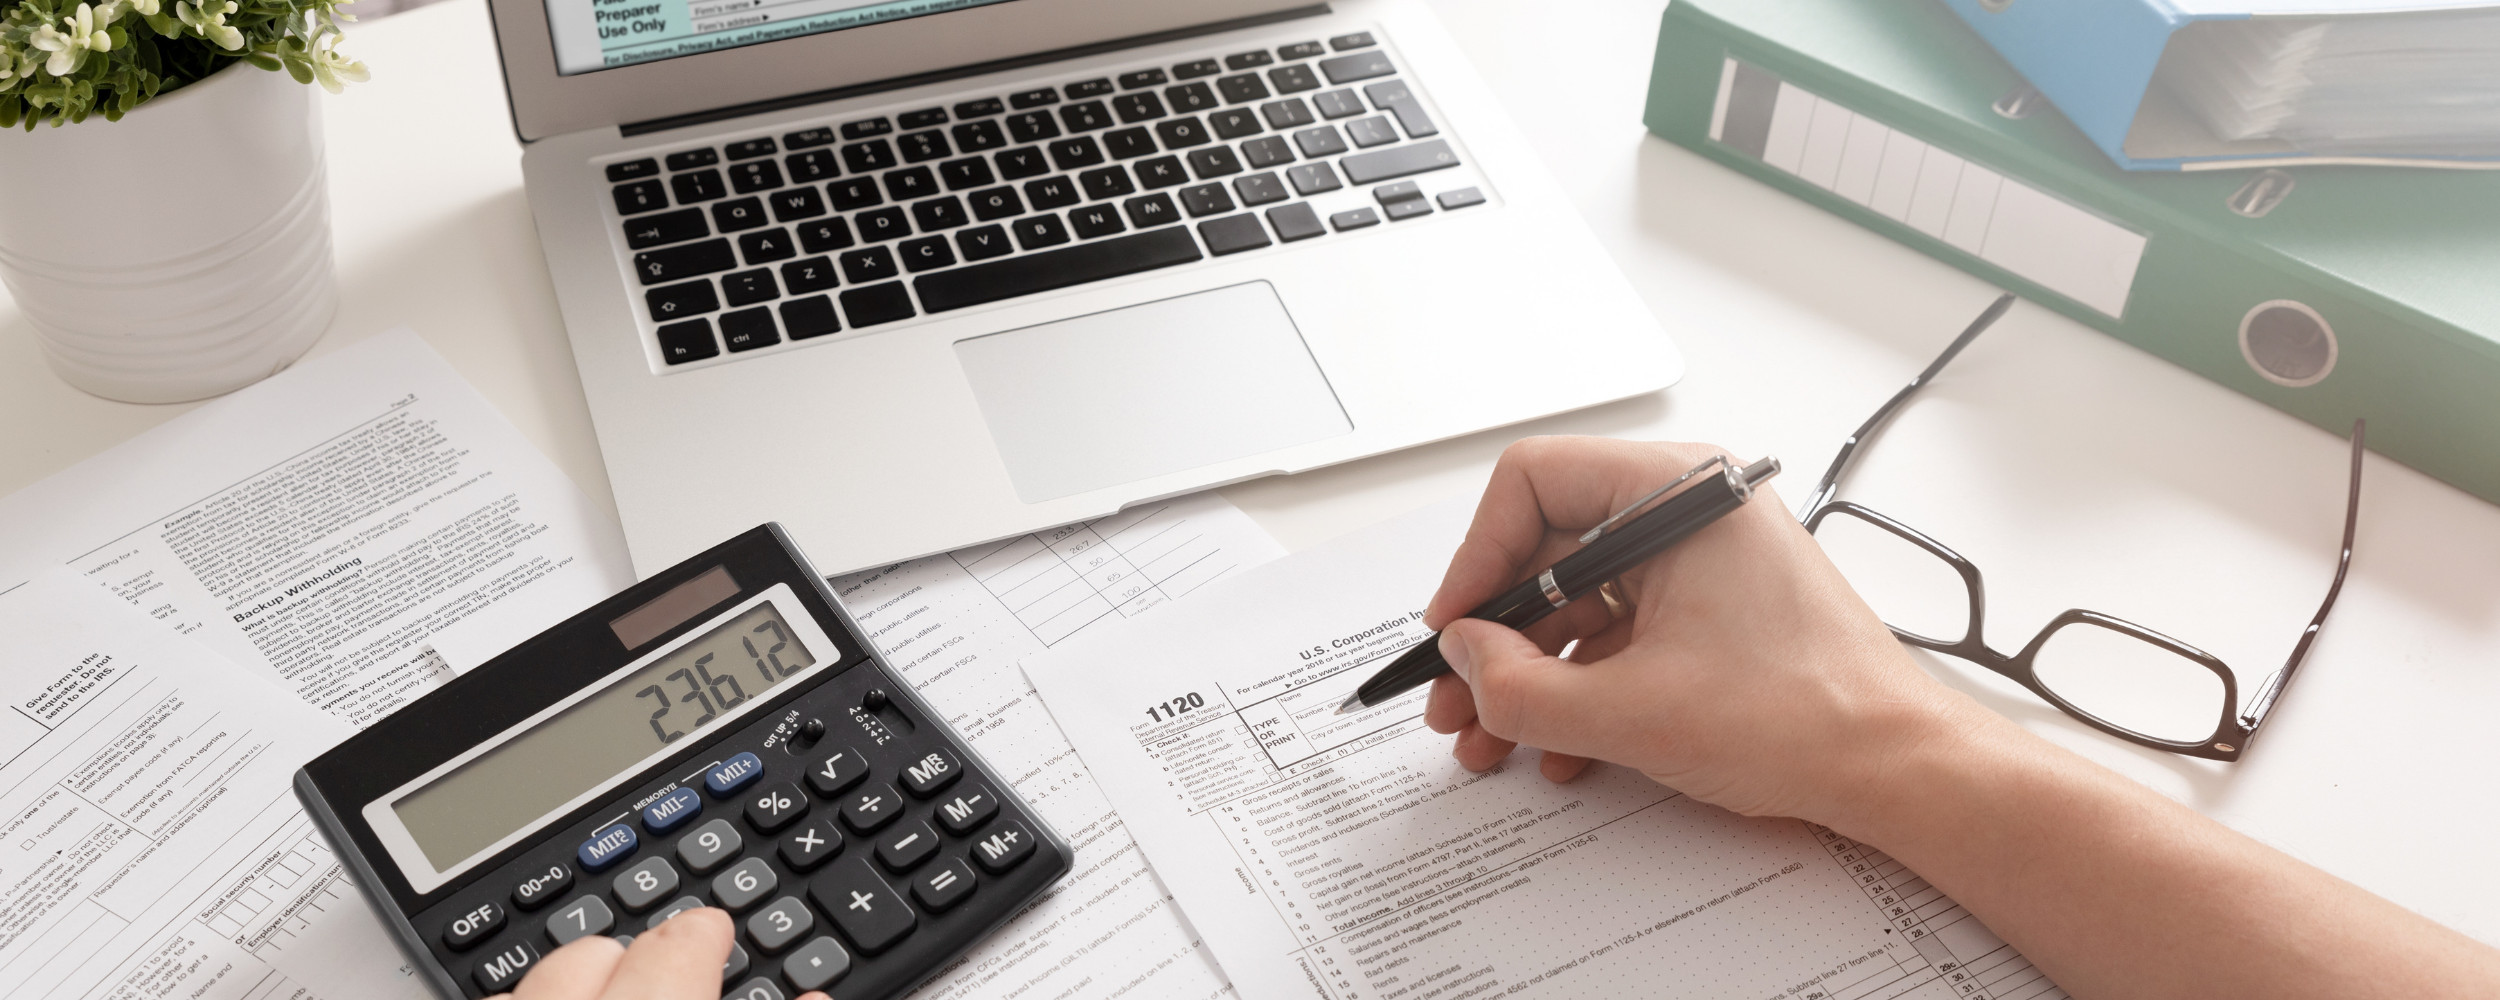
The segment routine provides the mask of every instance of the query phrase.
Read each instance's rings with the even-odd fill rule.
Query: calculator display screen
[[[814,657],[770,601],[764,601],[582,700],[505,739],[500,745],[392,802],[390,806],[416,845],[436,868],[446,871],[696,731],[741,713],[781,683],[815,665]]]

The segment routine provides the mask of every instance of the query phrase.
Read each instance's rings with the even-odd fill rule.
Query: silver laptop
[[[1420,0],[1362,0],[1314,6],[1262,0],[491,0],[532,205],[636,566],[647,574],[764,520],[782,521],[825,570],[864,568],[1114,512],[1127,506],[1243,480],[1304,470],[1665,388],[1682,374],[1681,358]]]

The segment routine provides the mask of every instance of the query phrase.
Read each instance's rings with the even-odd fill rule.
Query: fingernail
[[[1463,680],[1472,680],[1472,655],[1463,639],[1453,631],[1443,631],[1440,636],[1438,643],[1439,652],[1450,666],[1453,672]]]

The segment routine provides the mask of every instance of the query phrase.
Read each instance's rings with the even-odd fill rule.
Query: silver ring
[[[1552,607],[1559,609],[1570,603],[1570,599],[1557,584],[1552,570],[1548,569],[1540,574],[1537,579],[1541,592]]]

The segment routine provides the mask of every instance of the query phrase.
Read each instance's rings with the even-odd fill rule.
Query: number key
[[[809,807],[808,799],[793,785],[787,782],[777,782],[750,792],[746,800],[745,813],[749,825],[761,833],[775,833],[806,814]]]
[[[794,897],[783,896],[746,920],[746,929],[760,949],[768,953],[780,951],[815,928],[815,916],[802,901]]]
[[[616,918],[604,899],[595,895],[582,897],[550,914],[545,927],[547,936],[558,947],[580,938],[605,933],[614,926]]]
[[[682,896],[652,914],[646,921],[646,930],[657,927],[675,916],[690,910],[703,907],[703,901],[693,896]]]
[[[741,836],[726,820],[716,819],[699,826],[678,842],[677,852],[681,860],[697,874],[705,874],[734,858],[740,853],[743,843]],[[628,900],[628,907],[638,909]]]
[[[742,911],[769,896],[778,886],[777,876],[763,858],[748,858],[715,878],[712,883],[713,896],[723,908],[733,911]]]
[[[614,198],[619,215],[630,215],[665,207],[669,204],[661,181],[655,179],[617,186],[614,190]]]
[[[665,858],[653,857],[624,871],[615,877],[612,887],[616,898],[630,912],[642,912],[677,890],[681,880],[678,873]],[[714,824],[726,826],[715,819]]]

